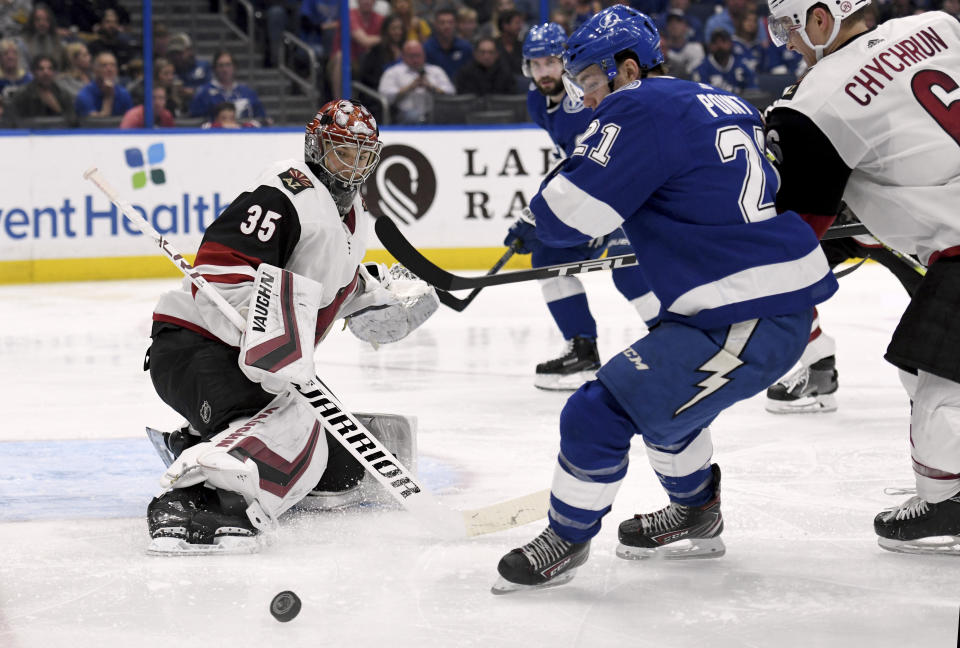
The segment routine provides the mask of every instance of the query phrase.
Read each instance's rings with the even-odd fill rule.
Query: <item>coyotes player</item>
[[[898,368],[913,403],[911,422],[911,449],[918,494],[896,508],[879,513],[874,524],[881,546],[894,551],[956,553],[960,532],[960,322],[954,312],[960,300],[960,221],[955,212],[960,200],[960,119],[955,105],[960,77],[960,23],[945,13],[933,12],[891,20],[869,31],[861,11],[871,0],[845,0],[825,4],[812,0],[770,0],[769,30],[774,43],[799,52],[811,69],[767,114],[767,143],[778,162],[782,183],[777,195],[777,208],[797,210],[821,233],[832,222],[842,198],[882,243],[916,257],[929,268],[898,325],[885,357]],[[928,539],[949,536],[948,544]]]
[[[392,269],[375,277],[363,266],[369,217],[357,190],[378,164],[381,146],[376,121],[365,107],[349,101],[331,101],[306,126],[304,159],[288,159],[270,166],[248,191],[242,192],[206,230],[194,266],[248,321],[245,332],[238,331],[214,304],[190,285],[162,296],[154,312],[149,367],[154,386],[161,399],[186,418],[190,426],[166,442],[173,460],[161,481],[166,489],[147,507],[152,554],[254,552],[260,545],[259,532],[272,527],[275,518],[314,491],[343,493],[356,488],[364,469],[335,441],[328,442],[314,418],[288,392],[290,382],[303,383],[314,376],[313,351],[337,319],[346,317],[355,336],[379,344],[402,338],[438,308],[434,290]],[[284,338],[269,329],[276,321],[283,321]]]

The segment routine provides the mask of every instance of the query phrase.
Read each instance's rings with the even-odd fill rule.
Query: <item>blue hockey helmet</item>
[[[625,50],[633,51],[642,69],[650,69],[662,64],[664,60],[660,45],[660,36],[654,22],[645,14],[625,5],[613,5],[594,15],[567,39],[563,60],[567,73],[574,78],[590,65],[597,64],[611,81],[617,74],[616,54]]]
[[[546,57],[562,57],[567,36],[564,30],[558,23],[548,23],[532,26],[527,34],[522,47],[523,62],[522,69],[524,76],[532,78],[529,63],[530,59]]]

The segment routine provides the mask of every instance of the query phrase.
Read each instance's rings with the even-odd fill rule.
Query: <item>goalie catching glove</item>
[[[315,377],[315,367],[313,358],[316,327],[322,294],[322,285],[308,278],[268,264],[260,264],[249,304],[246,327],[240,343],[239,365],[244,374],[251,380],[260,384],[265,391],[276,394],[285,393],[290,383],[304,384]]]
[[[363,282],[363,290],[348,307],[347,326],[357,338],[375,345],[391,343],[402,339],[426,321],[439,307],[439,300],[433,287],[419,279],[400,264],[394,264],[388,271],[385,265],[371,263],[360,265],[360,275]]]

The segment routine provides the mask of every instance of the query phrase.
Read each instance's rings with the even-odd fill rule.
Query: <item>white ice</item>
[[[175,280],[0,286],[0,361],[3,413],[0,425],[0,646],[7,648],[107,646],[551,646],[757,646],[952,646],[957,636],[960,558],[897,555],[879,549],[871,525],[874,514],[907,498],[883,494],[885,486],[913,486],[908,444],[908,401],[883,353],[907,298],[883,268],[868,264],[843,280],[839,295],[820,309],[824,328],[838,339],[839,411],[827,415],[775,416],[764,411],[761,396],[739,403],[712,426],[716,461],[723,467],[726,556],[712,561],[627,562],[614,557],[617,523],[634,513],[659,508],[666,501],[637,442],[630,471],[587,563],[569,585],[546,591],[493,597],[489,591],[500,555],[540,533],[542,523],[454,543],[437,541],[402,510],[376,506],[344,513],[300,515],[282,523],[280,543],[258,555],[178,559],[148,558],[145,510],[163,467],[142,433],[144,425],[171,429],[180,419],[157,399],[141,366],[153,303]],[[330,335],[317,354],[318,372],[353,410],[409,413],[419,418],[420,475],[448,506],[474,508],[548,487],[558,446],[557,421],[565,396],[532,388],[533,367],[562,348],[535,283],[488,288],[462,313],[444,309],[408,340],[374,351],[340,330]],[[622,349],[643,330],[638,319],[613,288],[608,274],[585,277],[605,359]],[[282,625],[267,613],[272,596],[293,589],[304,601],[301,614]]]

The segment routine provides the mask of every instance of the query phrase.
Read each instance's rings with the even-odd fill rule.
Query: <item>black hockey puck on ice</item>
[[[275,596],[270,605],[270,612],[279,622],[288,622],[295,618],[301,610],[301,601],[297,595],[291,591],[283,591]]]

